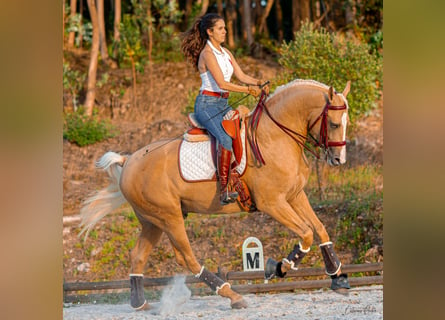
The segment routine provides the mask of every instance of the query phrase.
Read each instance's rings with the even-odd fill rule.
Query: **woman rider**
[[[181,48],[184,55],[199,71],[202,82],[200,90],[195,102],[194,110],[197,120],[215,137],[219,144],[217,165],[220,187],[220,201],[222,205],[234,202],[239,195],[235,192],[228,192],[228,186],[232,153],[232,139],[225,131],[222,126],[223,116],[232,108],[227,104],[230,91],[250,94],[256,97],[261,93],[260,87],[261,81],[245,74],[241,69],[231,52],[222,46],[226,36],[225,22],[221,16],[213,13],[209,13],[197,19],[193,25],[184,35]],[[248,86],[238,85],[230,82],[233,73],[238,80]],[[267,93],[269,88],[265,87]]]

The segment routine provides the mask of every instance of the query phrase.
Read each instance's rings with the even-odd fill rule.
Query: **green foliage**
[[[382,188],[383,174],[382,166],[369,165],[350,168],[345,166],[338,168],[329,168],[328,174],[324,179],[326,198],[331,200],[320,201],[319,198],[315,172],[312,172],[305,190],[313,207],[321,210],[325,207],[330,209],[334,208],[338,215],[338,219],[336,231],[338,237],[336,245],[353,251],[357,263],[363,263],[363,258],[368,249],[376,245],[380,245],[381,238],[383,233],[383,192]]]
[[[284,43],[281,48],[281,57],[278,62],[289,70],[287,82],[293,78],[312,79],[333,86],[339,91],[343,90],[347,81],[351,79],[351,91],[348,97],[350,109],[349,114],[352,123],[358,117],[368,112],[377,106],[376,102],[379,97],[383,78],[383,60],[380,56],[369,53],[370,49],[368,45],[344,38],[335,34],[330,34],[323,28],[316,30],[312,23],[305,22],[295,36],[295,40],[288,44]]]
[[[380,53],[383,48],[383,32],[382,30],[378,30],[373,34],[371,35],[369,40],[368,42],[370,46],[371,52],[375,52],[375,54],[381,57],[382,57],[382,54]]]
[[[341,214],[337,226],[338,239],[337,246],[344,246],[355,251],[356,263],[363,263],[366,251],[375,245],[381,245],[379,238],[383,232],[383,212],[378,208],[382,206],[383,198],[383,192],[378,193],[373,193],[364,197],[353,197],[347,202],[346,202],[341,210]]]
[[[108,73],[103,73],[101,77],[96,83],[96,87],[100,88],[104,86],[108,81],[110,77]]]
[[[68,113],[64,114],[63,133],[63,138],[80,146],[83,146],[99,142],[116,135],[117,133],[115,128],[106,120],[99,120],[96,114],[90,117],[84,114],[83,108],[79,108],[77,112]]]
[[[80,42],[81,40],[91,45],[92,40],[93,28],[91,22],[83,23],[82,15],[78,13],[73,16],[69,15],[66,24],[68,25],[65,29],[66,33],[75,32],[75,46],[80,48]]]
[[[117,57],[120,64],[124,63],[129,63],[134,62],[135,68],[137,71],[142,72],[143,70],[143,66],[147,57],[147,54],[141,42],[141,34],[139,26],[136,17],[133,15],[128,14],[124,14],[122,21],[120,25],[120,41],[113,44],[117,47]]]
[[[155,16],[159,16],[158,21],[159,26],[164,26],[170,24],[174,24],[180,22],[183,13],[179,10],[177,0],[153,0],[153,6],[157,12],[154,12]]]
[[[180,40],[177,33],[175,31],[175,27],[181,20],[183,13],[179,10],[177,1],[157,0],[152,0],[150,9],[148,7],[150,1],[144,0],[140,1],[132,0],[132,4],[134,8],[134,15],[132,16],[138,24],[139,31],[142,36],[141,38],[146,38],[151,28],[152,28],[153,41],[152,46],[152,57],[154,61],[182,61],[183,57],[180,50]],[[151,16],[147,16],[147,10],[151,10]],[[144,50],[147,55],[147,50],[144,46]],[[147,39],[142,43],[146,45]]]
[[[72,99],[73,105],[75,112],[77,109],[77,105],[78,101],[77,100],[79,92],[83,88],[83,83],[86,77],[85,73],[81,74],[79,71],[71,69],[69,63],[65,62],[63,64],[63,89],[69,91]]]
[[[177,33],[174,32],[174,28],[172,25],[168,25],[161,28],[160,31],[154,34],[154,38],[155,42],[153,56],[154,61],[162,62],[163,61],[171,61],[176,62],[183,61],[184,58],[180,49],[181,42]]]

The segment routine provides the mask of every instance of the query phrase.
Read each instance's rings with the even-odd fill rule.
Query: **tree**
[[[223,5],[222,0],[216,0],[217,6],[217,10],[218,14],[222,17],[224,16],[223,13]]]
[[[73,20],[76,13],[77,0],[71,0],[70,3],[70,20]],[[69,32],[68,42],[67,44],[68,48],[72,48],[74,46],[75,38],[75,33],[76,32],[73,31]]]
[[[310,21],[311,15],[311,11],[310,9],[311,5],[311,1],[309,0],[300,0],[300,17],[302,22]]]
[[[91,116],[92,114],[95,100],[96,90],[96,81],[98,60],[99,50],[99,23],[98,14],[96,8],[95,0],[87,0],[87,3],[90,14],[93,31],[91,51],[87,82],[87,90],[85,102],[85,111],[86,115]]]
[[[268,0],[266,6],[266,7],[260,19],[260,21],[258,29],[258,33],[261,35],[266,27],[266,20],[269,15],[269,14],[274,3],[274,0]],[[295,0],[294,3],[295,5]]]
[[[200,16],[204,15],[207,11],[209,4],[209,0],[198,0],[198,4],[199,4],[203,5],[201,7]]]
[[[117,68],[117,64],[111,59],[110,58],[108,54],[108,49],[106,39],[106,34],[104,16],[104,0],[97,0],[97,14],[99,31],[99,35],[100,53],[102,58],[104,62],[112,68]]]
[[[246,31],[246,35],[248,48],[252,48],[251,47],[253,43],[252,29],[251,24],[251,4],[250,0],[245,0],[243,1],[244,9],[244,18],[243,20],[244,28]]]
[[[235,47],[236,22],[237,20],[236,4],[236,0],[228,0],[226,5],[227,5],[226,11],[227,35],[228,47],[232,49]]]
[[[280,0],[279,0],[275,2],[276,15],[278,31],[278,41],[280,44],[283,40],[283,19],[282,8],[280,2]],[[299,0],[302,1],[306,1],[304,0]]]
[[[119,42],[120,38],[120,33],[119,28],[120,30],[121,16],[121,0],[115,0],[114,20],[114,34],[113,38],[114,42],[114,46],[113,55],[115,59],[117,56],[117,43]]]
[[[105,25],[104,18],[104,0],[97,0],[97,12],[98,18],[99,32],[100,52],[101,56],[104,61],[108,60],[108,55],[106,39]]]

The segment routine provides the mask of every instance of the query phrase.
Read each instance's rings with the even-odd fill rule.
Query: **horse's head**
[[[348,115],[348,104],[346,97],[350,89],[350,81],[348,81],[344,90],[341,94],[334,91],[333,87],[330,87],[326,96],[326,103],[321,114],[309,127],[309,133],[313,138],[318,136],[318,140],[314,139],[316,141],[316,145],[322,147],[326,152],[326,160],[329,165],[336,166],[346,163],[346,130],[349,118]],[[315,125],[319,123],[321,125]]]

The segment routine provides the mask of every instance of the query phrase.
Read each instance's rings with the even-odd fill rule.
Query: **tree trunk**
[[[347,28],[350,29],[356,24],[355,13],[356,15],[356,7],[355,0],[348,0],[350,1],[346,1],[345,8],[345,23]]]
[[[73,19],[76,13],[77,0],[71,0],[70,3],[70,18]],[[72,30],[69,34],[68,41],[68,45],[67,43],[68,48],[72,48],[74,46],[75,38],[75,32],[73,31]]]
[[[99,51],[99,27],[98,16],[95,3],[95,0],[87,0],[87,3],[90,14],[93,31],[91,53],[87,82],[87,90],[85,102],[85,109],[86,115],[91,116],[92,114],[95,100],[96,86],[96,80],[98,59]]]
[[[300,5],[301,5],[300,9],[300,13],[301,21],[306,22],[306,21],[310,21],[310,11],[311,1],[309,0],[300,0]]]
[[[250,0],[243,0],[244,8],[244,16],[243,14],[244,20],[244,30],[246,30],[247,44],[249,49],[250,49],[253,43],[252,31],[251,24],[251,4]]]
[[[117,57],[117,45],[120,40],[120,31],[119,31],[121,20],[121,0],[115,0],[115,4],[114,23],[114,37],[113,35],[114,44],[113,55],[116,60]]]
[[[237,19],[236,6],[236,0],[228,0],[226,10],[227,33],[228,48],[234,49],[235,47],[235,43],[236,23]]]
[[[280,2],[280,0],[278,0],[274,3],[276,3],[276,12],[278,36],[278,42],[281,43],[282,43],[283,39],[283,19],[282,8]]]
[[[294,0],[292,3],[292,28],[293,34],[299,30],[301,26],[300,11],[299,13],[300,5],[300,0]]]
[[[274,0],[269,0],[262,15],[260,20],[260,24],[258,29],[258,33],[260,34],[265,30],[263,29],[267,29],[266,27],[266,23],[267,17],[268,17],[274,2]],[[295,1],[294,2],[295,4]]]
[[[149,41],[147,50],[149,62],[151,65],[152,60],[152,56],[153,38],[153,25],[152,21],[151,4],[151,0],[148,0],[147,16],[148,20],[148,43]]]
[[[202,6],[200,14],[200,16],[204,15],[207,12],[209,4],[209,0],[202,0]]]
[[[97,0],[97,11],[99,27],[100,50],[100,52],[102,59],[106,62],[108,59],[108,53],[106,39],[105,25],[104,18],[104,0]]]
[[[83,12],[83,2],[85,1],[81,0],[79,6],[79,12],[81,13],[80,20],[80,25],[82,24],[83,18],[82,14]],[[79,48],[82,48],[83,44],[83,37],[82,33],[78,35],[79,41]]]
[[[192,13],[193,0],[185,0],[185,10],[183,22],[183,30],[185,30],[189,28],[189,22],[191,11]]]
[[[216,1],[217,3],[217,12],[221,17],[225,16],[223,14],[223,5],[222,0],[218,0]]]

